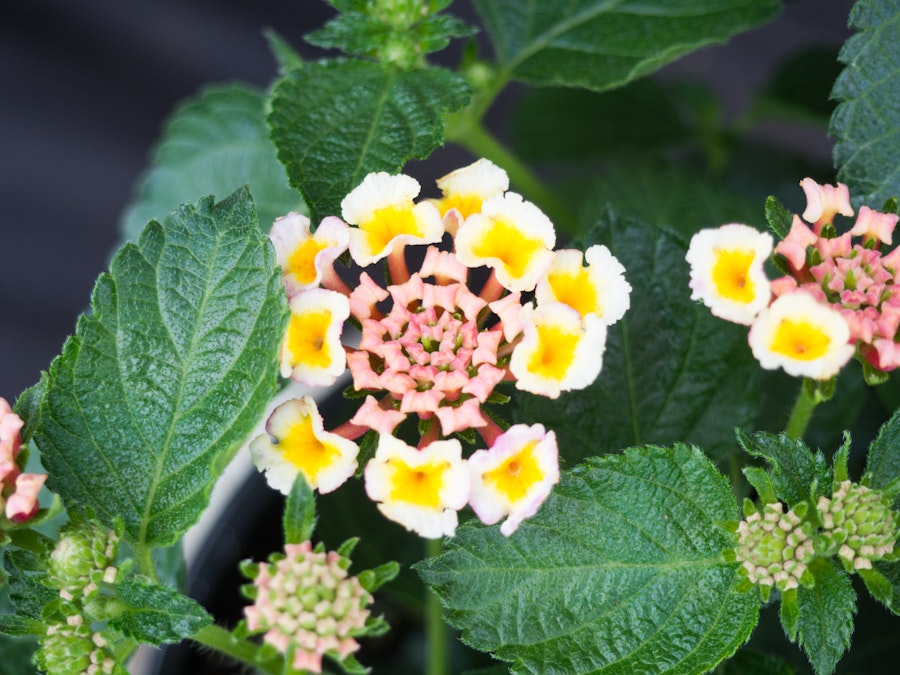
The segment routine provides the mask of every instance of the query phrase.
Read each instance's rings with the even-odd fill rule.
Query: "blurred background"
[[[277,69],[262,32],[272,27],[308,59],[323,53],[303,43],[301,36],[324,23],[334,11],[321,0],[88,0],[35,0],[6,2],[0,27],[0,305],[0,396],[12,399],[37,380],[73,329],[76,316],[86,307],[95,278],[105,267],[119,240],[119,218],[132,197],[166,117],[176,103],[210,83],[239,80],[266,88]],[[724,114],[731,120],[741,115],[755,90],[788,52],[823,46],[825,58],[832,58],[848,35],[846,20],[852,3],[848,0],[805,0],[789,3],[776,21],[732,40],[728,45],[706,49],[664,70],[662,78],[699,78],[719,93]],[[794,146],[814,160],[828,166],[831,145],[821,130],[804,125],[757,129],[757,133]],[[459,154],[439,149],[433,161],[451,168],[460,165]],[[503,135],[507,121],[502,103],[492,113],[491,124]],[[456,1],[450,11],[476,23],[470,3]],[[440,55],[448,66],[458,61],[459,43]]]

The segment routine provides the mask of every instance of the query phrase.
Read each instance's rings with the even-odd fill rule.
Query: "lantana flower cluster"
[[[23,473],[21,469],[25,459],[20,454],[22,447],[21,430],[24,425],[23,420],[13,412],[8,402],[0,397],[0,507],[4,507],[6,519],[14,524],[21,524],[33,518],[39,510],[38,495],[47,477],[46,474]]]
[[[281,374],[309,386],[328,386],[349,370],[353,391],[365,400],[347,422],[328,432],[312,398],[293,399],[277,407],[268,420],[266,432],[250,444],[254,460],[273,486],[287,494],[298,472],[320,493],[334,490],[358,470],[359,439],[369,431],[378,435],[376,451],[363,470],[367,492],[387,517],[428,538],[454,534],[458,511],[468,503],[485,524],[506,519],[500,530],[508,536],[540,507],[559,477],[556,434],[539,424],[502,427],[486,406],[505,397],[494,391],[502,383],[513,383],[517,389],[552,398],[592,383],[601,371],[607,327],[620,319],[628,308],[630,288],[622,267],[605,246],[557,250],[554,225],[540,209],[509,189],[508,177],[502,169],[483,159],[437,180],[442,198],[417,200],[421,185],[410,176],[372,173],[342,200],[342,218],[326,217],[313,232],[309,219],[294,212],[276,221],[270,233],[292,310],[281,354]],[[335,264],[345,251],[361,270],[351,285],[340,276]],[[466,459],[458,436],[477,431],[485,446]],[[416,446],[405,443],[413,426],[406,421],[415,421]],[[358,336],[345,328],[349,323],[359,329]]]
[[[900,285],[895,283],[895,274],[900,268],[900,250],[886,252],[899,216],[862,206],[851,229],[838,235],[834,217],[854,215],[846,185],[820,185],[808,177],[801,182],[808,203],[801,217],[794,213],[789,233],[773,248],[772,236],[738,223],[698,232],[692,239],[687,256],[691,268],[692,298],[703,301],[717,317],[750,326],[749,341],[754,355],[765,369],[783,368],[789,374],[823,380],[833,377],[854,354],[879,371],[889,371],[900,365],[900,343],[896,340],[900,319]],[[769,282],[763,264],[773,253],[782,257],[782,266],[789,273]]]
[[[326,655],[341,661],[356,652],[360,645],[354,638],[368,634],[374,624],[369,621],[370,613],[368,606],[373,600],[371,594],[362,587],[357,577],[349,576],[347,572],[350,561],[337,553],[314,549],[308,540],[300,544],[286,544],[284,554],[273,555],[267,564],[244,566],[254,582],[243,589],[255,602],[245,607],[246,627],[250,634],[263,633],[263,641],[282,653],[290,655],[290,664],[294,670],[322,673],[322,657]]]

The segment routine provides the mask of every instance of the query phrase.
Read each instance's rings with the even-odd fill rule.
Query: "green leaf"
[[[856,610],[856,596],[849,576],[830,559],[817,558],[809,565],[816,581],[812,589],[801,586],[798,590],[799,620],[799,643],[804,649],[816,675],[827,675],[833,672],[841,656],[850,647],[850,639],[853,629],[853,616]]]
[[[9,577],[8,592],[12,607],[16,614],[36,620],[40,619],[45,606],[59,598],[57,590],[49,588],[42,583],[46,578],[47,572],[44,559],[30,552],[23,550],[11,550],[7,549],[4,553],[4,568]]]
[[[767,471],[759,467],[751,466],[746,466],[742,468],[742,472],[750,485],[755,489],[759,498],[762,503],[771,503],[778,501],[772,481]]]
[[[460,76],[439,68],[402,72],[367,61],[331,60],[309,64],[282,77],[275,86],[269,122],[279,158],[285,165],[292,184],[301,190],[315,222],[327,215],[340,215],[340,201],[372,171],[399,172],[409,158],[424,158],[443,141],[442,114],[460,109],[468,100],[471,90]]]
[[[742,448],[752,456],[764,459],[771,467],[769,472],[776,496],[790,507],[810,498],[831,493],[831,474],[823,454],[819,451],[813,453],[802,440],[789,438],[786,434],[773,435],[765,433],[757,433],[750,436],[738,430],[738,440]]]
[[[541,422],[556,431],[561,453],[570,461],[643,443],[669,444],[682,440],[695,443],[719,458],[734,450],[733,427],[751,425],[759,406],[758,387],[760,371],[748,348],[746,328],[714,318],[707,308],[690,300],[685,249],[672,237],[642,223],[620,218],[609,211],[589,234],[585,244],[605,243],[626,269],[625,277],[632,286],[631,307],[622,320],[609,329],[603,368],[597,380],[585,390],[569,392],[555,400],[517,392],[512,404],[517,422]]]
[[[263,31],[269,45],[270,50],[275,57],[279,67],[279,74],[283,75],[290,70],[303,67],[304,63],[303,59],[285,39],[278,33],[270,28]]]
[[[797,589],[788,589],[782,592],[779,616],[782,626],[789,640],[795,642],[797,638],[799,627],[799,615],[798,594]]]
[[[315,496],[304,475],[300,473],[295,480],[291,490],[287,497],[284,509],[283,524],[286,544],[298,544],[310,540],[316,523],[316,509]]]
[[[27,442],[30,438],[37,423],[40,412],[40,405],[44,392],[46,381],[46,372],[42,372],[41,379],[36,383],[21,393],[16,401],[14,408],[15,413],[20,416],[24,423],[21,433],[23,440]]]
[[[875,489],[882,489],[900,476],[900,409],[898,409],[884,425],[880,428],[877,436],[869,448],[865,472],[868,479],[868,485]]]
[[[893,611],[893,583],[876,569],[861,569],[856,571],[862,579],[865,585],[872,597]]]
[[[891,588],[891,592],[888,598],[881,588],[876,586],[875,590],[869,588],[870,592],[875,598],[889,609],[894,615],[900,615],[900,562],[893,562],[877,561],[873,563],[873,570],[889,583]]]
[[[212,617],[195,601],[169,587],[146,581],[131,579],[116,586],[121,613],[109,620],[109,625],[126,635],[145,643],[157,646],[161,644],[178,642],[193,635],[202,627],[212,622]]]
[[[650,663],[654,672],[702,673],[733,653],[748,637],[758,618],[758,594],[736,592],[736,564],[723,562],[722,553],[733,546],[733,536],[716,524],[737,518],[736,505],[728,484],[699,449],[677,444],[674,448],[649,447],[628,449],[624,454],[591,459],[567,473],[535,517],[524,522],[512,537],[501,536],[498,528],[466,523],[446,545],[446,553],[417,564],[416,569],[442,600],[449,623],[462,630],[463,642],[510,663],[512,673],[542,673],[647,672]]]
[[[900,193],[900,93],[894,84],[900,75],[900,45],[896,38],[900,25],[900,12],[894,0],[862,0],[853,5],[848,24],[858,31],[845,44],[838,58],[846,65],[832,90],[832,97],[840,101],[831,119],[830,133],[835,140],[834,159],[838,172],[838,179],[849,186],[855,204],[869,204],[874,208]]]
[[[162,137],[153,152],[153,163],[138,189],[135,199],[125,212],[121,226],[125,237],[135,241],[146,223],[152,220],[160,221],[178,205],[204,195],[226,195],[249,183],[257,204],[260,227],[267,232],[274,219],[291,211],[306,211],[300,195],[288,186],[284,169],[278,161],[265,121],[266,98],[262,92],[245,85],[234,84],[211,87],[180,105],[166,123]]]
[[[103,523],[112,528],[118,518],[124,520],[126,538],[137,548],[166,546],[175,542],[197,519],[206,506],[213,483],[253,427],[277,389],[277,354],[286,319],[286,301],[270,242],[260,233],[250,195],[245,188],[215,206],[211,197],[176,209],[162,225],[150,223],[136,245],[126,244],[113,259],[110,273],[100,276],[92,296],[93,313],[80,318],[75,332],[51,366],[36,434],[51,486],[71,507],[92,508]]]
[[[793,215],[775,196],[769,196],[765,205],[765,211],[766,219],[771,230],[780,239],[784,239],[790,231],[793,220]]]
[[[599,91],[612,88],[649,73],[691,51],[724,41],[773,17],[780,6],[776,0],[682,0],[676,3],[664,0],[625,0],[619,3],[600,0],[576,0],[569,2],[521,2],[517,0],[473,0],[491,38],[497,59],[506,73],[516,79],[539,85],[579,86]]]
[[[8,636],[19,637],[32,635],[39,636],[43,636],[46,631],[46,625],[42,622],[32,618],[18,615],[13,615],[5,614],[0,616],[0,633]]]

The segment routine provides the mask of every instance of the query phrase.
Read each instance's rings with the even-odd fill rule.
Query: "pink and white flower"
[[[306,216],[293,212],[277,219],[270,230],[269,236],[276,251],[276,262],[282,269],[282,279],[290,297],[303,290],[317,287],[334,262],[348,247],[350,238],[348,226],[340,219],[332,216],[324,219],[313,234],[310,230],[310,221]]]
[[[294,296],[289,303],[291,314],[281,351],[281,373],[283,377],[290,377],[300,382],[315,386],[326,386],[332,384],[346,369],[346,355],[340,340],[344,323],[350,315],[350,304],[348,299],[339,292],[316,288],[305,291]]]
[[[541,424],[529,425],[519,424],[511,427],[497,438],[490,449],[476,451],[467,461],[471,480],[470,504],[482,523],[491,525],[506,517],[499,530],[506,536],[510,536],[523,520],[534,515],[559,479],[558,451],[554,431],[547,432]]]

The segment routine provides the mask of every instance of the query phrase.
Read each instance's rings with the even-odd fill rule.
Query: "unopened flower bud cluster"
[[[37,665],[44,671],[53,675],[127,675],[127,671],[117,663],[111,652],[107,649],[108,643],[100,633],[92,631],[84,622],[80,615],[68,617],[67,622],[55,624],[48,627],[46,636],[40,640],[41,647],[37,655]]]
[[[365,633],[369,611],[367,606],[373,599],[355,577],[348,576],[349,560],[334,552],[314,551],[310,543],[285,545],[285,557],[274,556],[269,563],[261,565],[248,591],[256,596],[254,604],[245,608],[247,627],[251,633],[264,632],[264,641],[285,654],[293,653],[293,668],[320,673],[322,656],[329,654],[340,659],[356,651],[360,647],[354,637]]]
[[[823,536],[836,552],[848,570],[871,569],[872,561],[879,560],[892,553],[899,527],[891,510],[890,500],[879,492],[862,485],[852,483],[848,480],[840,483],[830,499],[822,497],[818,500],[817,509],[822,524]]]
[[[742,569],[751,583],[774,587],[781,591],[799,587],[802,577],[814,555],[811,523],[805,521],[792,510],[784,513],[782,503],[764,504],[762,514],[755,512],[740,523],[738,530],[739,542],[735,552],[738,560],[743,563]]]
[[[84,602],[98,595],[101,583],[113,584],[117,576],[117,569],[114,564],[118,552],[119,538],[115,532],[106,530],[97,525],[89,524],[67,532],[60,540],[50,556],[50,577],[59,589],[60,598],[68,602]]]

